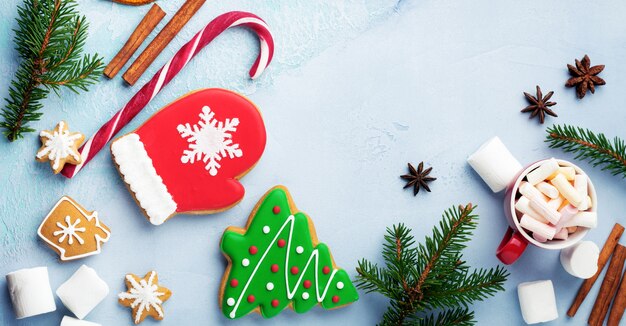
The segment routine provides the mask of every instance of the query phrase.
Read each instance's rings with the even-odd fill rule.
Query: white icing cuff
[[[6,274],[6,280],[9,293],[17,319],[25,318],[57,310],[50,285],[49,280],[47,267],[35,267],[37,268],[23,269]]]
[[[129,186],[135,197],[148,216],[151,223],[155,225],[160,225],[170,216],[175,213],[177,207],[176,203],[163,182],[162,178],[158,175],[146,150],[138,135],[133,132],[113,142],[111,146],[111,151],[114,159],[124,180]]]

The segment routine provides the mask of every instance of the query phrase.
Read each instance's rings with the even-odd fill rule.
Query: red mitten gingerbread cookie
[[[132,194],[152,224],[159,225],[174,215],[182,213],[209,214],[225,210],[237,204],[244,197],[244,189],[238,180],[255,166],[264,151],[266,140],[266,132],[260,112],[252,102],[240,95],[224,89],[203,89],[182,97],[159,111],[138,129],[114,141],[111,146],[112,155],[120,173]]]

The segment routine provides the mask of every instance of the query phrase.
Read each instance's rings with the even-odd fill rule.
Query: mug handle
[[[521,235],[517,232],[515,232],[512,228],[508,227],[506,232],[501,242],[496,251],[496,255],[500,261],[507,265],[514,263],[522,254],[528,245],[528,241]]]

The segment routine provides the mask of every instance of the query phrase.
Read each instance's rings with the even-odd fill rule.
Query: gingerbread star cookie
[[[56,204],[50,212],[44,219],[38,229],[38,233],[39,237],[58,253],[61,260],[66,261],[82,258],[100,253],[102,243],[107,242],[110,237],[110,230],[105,224],[101,222],[96,211],[89,212],[70,197],[63,196]]]
[[[40,162],[50,161],[50,164],[55,174],[59,173],[63,168],[66,163],[73,164],[78,164],[82,163],[82,158],[78,150],[78,148],[84,140],[84,135],[77,132],[70,132],[65,121],[60,121],[53,130],[44,130],[40,132],[40,137],[42,144],[36,155],[36,160]]]
[[[163,320],[164,314],[162,304],[169,299],[172,294],[170,290],[158,284],[158,277],[156,271],[150,271],[142,278],[132,274],[127,274],[125,280],[127,291],[123,292],[118,295],[119,303],[124,306],[132,308],[132,317],[135,324],[140,324],[148,315],[157,320]]]

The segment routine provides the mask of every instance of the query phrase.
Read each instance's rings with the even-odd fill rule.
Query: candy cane
[[[260,41],[260,53],[251,68],[249,74],[252,79],[259,77],[272,60],[274,49],[273,37],[266,23],[259,17],[251,13],[235,11],[223,14],[217,17],[199,32],[172,57],[129,101],[124,107],[120,110],[93,135],[79,150],[83,159],[82,163],[78,165],[66,165],[61,173],[68,178],[72,178],[127,124],[176,76],[200,50],[225,30],[231,27],[242,26],[249,28],[257,34]]]

